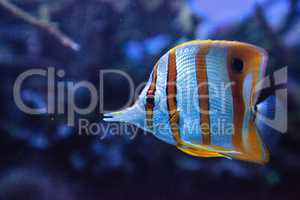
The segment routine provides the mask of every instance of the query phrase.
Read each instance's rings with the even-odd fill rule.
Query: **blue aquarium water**
[[[300,193],[298,187],[300,159],[299,115],[300,49],[300,0],[230,0],[226,1],[208,0],[122,0],[8,1],[0,0],[0,103],[0,200],[25,199],[31,200],[132,199],[193,199],[197,198],[218,199],[297,199]],[[221,42],[207,52],[202,46],[196,50],[180,47],[183,57],[177,52],[178,75],[169,74],[169,78],[179,78],[179,84],[168,89],[166,80],[172,57],[163,57],[172,48],[187,41],[207,40],[238,41],[258,47],[263,57],[242,50],[230,51]],[[225,123],[242,124],[240,133],[248,133],[249,127],[258,132],[262,139],[263,144],[253,136],[245,134],[232,140],[231,136],[207,137],[200,134],[207,131],[199,128],[203,120],[215,123],[220,116],[226,118]],[[215,83],[228,82],[233,79],[238,82],[237,89],[230,87],[225,94],[225,102],[220,96],[206,101],[199,97],[199,92],[215,90],[212,85],[196,90],[199,79]],[[260,159],[269,157],[269,162],[252,163],[258,158],[240,157],[236,154],[244,151],[237,146],[242,142],[252,148],[252,155],[260,155]],[[206,117],[193,108],[191,104],[201,107],[215,108],[219,113]],[[109,113],[117,112],[116,117],[121,118],[120,110],[128,111],[124,117],[134,124],[123,122],[110,122]],[[188,143],[180,146],[176,138],[176,127],[172,129],[169,125],[178,120],[180,131],[185,130],[180,139]],[[166,91],[172,93],[177,90],[183,99],[164,99]],[[254,92],[251,80],[255,81],[262,89],[259,95]],[[130,110],[137,101],[140,106],[137,112]],[[197,74],[197,66],[209,66]],[[238,80],[234,78],[244,73],[245,77]],[[245,72],[245,68],[253,72],[251,76]],[[173,112],[174,101],[179,108]],[[223,102],[226,112],[221,114]],[[194,126],[198,130],[189,135]],[[207,57],[198,54],[202,50]],[[244,108],[245,116],[239,115]],[[154,68],[159,69],[156,75]],[[220,131],[209,131],[216,134]],[[217,144],[218,148],[210,144]]]

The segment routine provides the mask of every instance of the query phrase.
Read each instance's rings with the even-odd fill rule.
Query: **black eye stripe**
[[[154,105],[155,101],[155,99],[153,95],[148,95],[146,99],[146,103],[152,105]]]
[[[242,60],[238,58],[233,58],[231,63],[231,67],[234,72],[240,73],[242,72],[244,67],[244,63],[243,60]]]

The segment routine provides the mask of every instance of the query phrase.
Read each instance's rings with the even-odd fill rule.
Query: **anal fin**
[[[253,122],[250,122],[249,125],[248,136],[246,140],[245,139],[245,144],[243,144],[243,148],[241,148],[241,154],[239,155],[231,155],[231,157],[235,159],[247,161],[252,162],[259,164],[266,164],[269,160],[269,152],[266,146],[264,145],[262,140]]]
[[[201,149],[195,149],[187,147],[183,147],[177,146],[178,149],[183,152],[189,155],[199,157],[203,157],[207,158],[212,157],[226,157],[226,158],[228,157],[224,155],[216,152],[203,150]]]

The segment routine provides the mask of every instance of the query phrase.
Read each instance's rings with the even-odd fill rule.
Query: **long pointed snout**
[[[144,127],[145,121],[145,111],[144,111],[140,108],[136,106],[132,106],[134,107],[131,107],[121,111],[104,114],[103,119],[104,121],[109,122],[124,122],[136,125],[142,128],[146,128]]]
[[[127,112],[121,111],[117,112],[115,112],[104,114],[103,119],[104,121],[109,122],[125,122],[126,118],[123,116],[127,116],[126,115],[125,113]]]

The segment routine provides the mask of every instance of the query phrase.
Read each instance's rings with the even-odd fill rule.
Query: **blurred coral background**
[[[171,0],[13,0],[9,2],[30,14],[55,27],[77,43],[63,44],[56,36],[13,15],[8,9],[1,5],[5,1],[0,0],[0,94],[1,99],[0,112],[0,199],[6,200],[19,199],[38,200],[123,199],[286,199],[299,199],[300,157],[299,111],[300,101],[300,59],[300,0]],[[155,62],[169,49],[182,42],[194,39],[218,39],[243,41],[258,45],[266,49],[270,53],[269,73],[288,65],[289,111],[288,133],[267,135],[264,139],[270,148],[271,162],[264,166],[237,161],[222,159],[204,159],[191,157],[160,141],[150,134],[145,134],[141,130],[133,141],[126,135],[118,136],[107,132],[108,136],[101,140],[96,136],[79,136],[77,127],[73,128],[66,125],[66,115],[51,115],[33,116],[22,113],[15,104],[13,98],[13,85],[17,76],[28,69],[35,68],[46,69],[50,66],[66,70],[66,76],[62,81],[76,81],[87,80],[97,85],[99,80],[98,74],[100,69],[120,69],[131,75],[137,85],[147,80]],[[128,85],[124,79],[110,78],[104,88],[105,108],[117,110],[128,99]],[[41,77],[27,81],[22,91],[22,97],[27,104],[36,107],[44,107],[47,103],[46,81]],[[85,106],[89,101],[89,93],[81,92],[76,95],[77,105]],[[102,123],[99,109],[85,117],[92,122]]]

